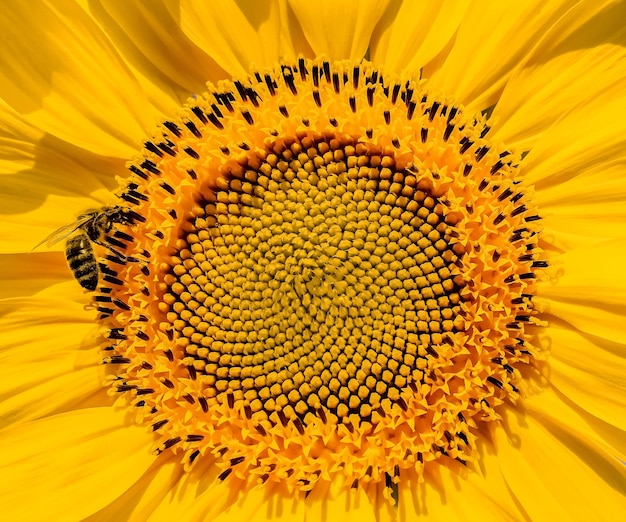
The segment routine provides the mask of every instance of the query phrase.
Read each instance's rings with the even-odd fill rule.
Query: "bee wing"
[[[45,243],[47,247],[53,246],[55,244],[70,236],[74,232],[81,227],[88,221],[93,217],[90,216],[86,216],[80,218],[76,221],[70,224],[64,226],[58,229],[48,236],[35,246],[32,250],[34,250],[38,248]]]

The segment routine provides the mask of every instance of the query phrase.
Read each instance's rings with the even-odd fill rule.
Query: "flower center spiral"
[[[442,344],[442,334],[453,332],[460,319],[460,294],[452,272],[458,258],[451,244],[443,205],[427,191],[419,190],[417,177],[396,170],[393,157],[382,153],[379,147],[356,143],[353,138],[332,134],[314,137],[308,134],[272,145],[272,151],[256,169],[240,170],[240,175],[227,180],[228,186],[208,194],[183,246],[173,258],[174,281],[164,299],[173,304],[167,320],[173,324],[186,355],[184,362],[205,384],[207,401],[226,403],[229,393],[251,411],[252,419],[299,419],[306,425],[322,407],[337,420],[356,413],[360,419],[370,419],[372,411],[400,401],[409,381],[422,382],[423,374],[417,359],[427,357],[426,348]]]
[[[118,196],[135,218],[132,225],[116,224],[109,240],[125,258],[108,253],[96,302],[108,331],[105,362],[113,364],[112,393],[123,393],[155,432],[157,451],[179,451],[188,467],[207,456],[221,469],[220,479],[284,483],[290,489],[308,490],[340,473],[351,486],[384,481],[389,495],[402,476],[420,476],[428,463],[472,462],[475,443],[505,401],[515,401],[522,383],[520,370],[539,354],[527,325],[538,324],[532,302],[538,270],[546,266],[537,243],[538,217],[516,172],[516,155],[486,138],[490,129],[482,116],[469,116],[449,100],[430,97],[415,77],[387,79],[370,65],[301,60],[236,81],[225,82],[190,100],[176,119],[165,122],[133,163]]]

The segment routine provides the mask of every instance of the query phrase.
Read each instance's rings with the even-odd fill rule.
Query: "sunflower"
[[[460,520],[609,520],[626,511],[626,333],[626,277],[622,266],[626,245],[626,57],[626,2],[572,1],[315,2],[69,1],[11,2],[3,6],[0,81],[2,193],[2,390],[0,446],[2,511],[7,520]]]

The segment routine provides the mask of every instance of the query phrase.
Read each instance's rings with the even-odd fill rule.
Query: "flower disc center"
[[[388,409],[392,401],[407,405],[400,395],[410,382],[421,382],[429,348],[442,343],[442,335],[454,331],[459,309],[459,286],[454,282],[453,263],[458,260],[450,241],[444,206],[426,190],[419,189],[417,177],[396,171],[394,159],[376,147],[360,144],[345,135],[314,136],[310,134],[274,145],[257,169],[242,169],[239,176],[230,178],[227,189],[210,191],[173,261],[175,279],[165,300],[172,302],[168,319],[173,323],[185,352],[185,362],[205,385],[204,394],[209,406],[216,401],[244,409],[255,418],[292,419],[297,416],[306,424],[308,413],[314,414],[322,408],[341,419],[352,413],[369,420],[373,409]]]

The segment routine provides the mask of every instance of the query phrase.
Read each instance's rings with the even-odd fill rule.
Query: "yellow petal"
[[[111,503],[93,515],[84,519],[84,522],[107,522],[115,520],[155,520],[153,516],[154,509],[170,495],[172,490],[181,479],[184,473],[181,462],[174,456],[167,458],[162,454],[145,473],[142,477],[137,480],[133,485]]]
[[[514,69],[531,49],[570,8],[572,2],[564,0],[549,2],[538,0],[522,2],[505,2],[494,0],[486,0],[471,3],[460,26],[450,52],[442,63],[425,68],[424,74],[429,80],[430,88],[453,95],[472,110],[481,110],[494,103]],[[588,19],[584,18],[578,22],[582,23]],[[575,29],[571,25],[565,29]]]
[[[153,436],[143,428],[126,425],[127,411],[117,412],[112,408],[91,408],[62,414],[14,427],[0,432],[0,461],[4,465],[0,479],[0,509],[7,520],[81,520],[109,504],[131,487],[145,472],[156,458],[150,451]]]
[[[159,88],[172,105],[177,99],[181,103],[192,93],[204,92],[206,81],[216,82],[229,76],[217,63],[188,39],[181,29],[179,19],[168,10],[167,2],[160,0],[153,0],[148,3],[132,2],[120,2],[116,0],[103,0],[99,2],[85,2],[84,7],[103,29],[117,50],[131,68],[137,69],[135,76],[141,76],[147,79],[146,85]],[[166,101],[162,101],[160,105],[167,111]]]
[[[28,114],[29,120],[42,130],[75,145],[103,155],[124,158],[133,154],[138,140],[152,127],[158,114],[146,101],[130,72],[95,22],[76,4],[68,2],[34,5],[28,2],[12,2],[3,6],[3,15],[0,19],[0,30],[3,36],[0,46],[0,97],[22,114]]]
[[[406,2],[395,0],[390,3],[373,33],[370,49],[370,58],[373,63],[385,65],[386,70],[393,71],[398,73],[404,70],[418,71],[432,60],[450,44],[458,27],[464,16],[470,2],[466,0],[457,0]]]
[[[507,84],[494,111],[494,138],[504,141],[508,146],[523,150],[535,145],[546,129],[569,113],[591,105],[600,108],[614,98],[624,94],[624,79],[626,75],[626,53],[622,46],[607,44],[589,49],[580,49],[561,54],[546,62],[531,62],[515,73]]]
[[[180,18],[180,25],[186,36],[231,75],[239,75],[248,74],[252,65],[260,68],[273,66],[282,56],[294,58],[298,52],[291,47],[287,14],[283,2],[261,2],[253,0],[238,2],[231,0],[209,3],[199,0],[180,0],[178,11],[172,12],[172,16]]]
[[[585,411],[582,405],[563,394],[552,382],[554,374],[549,368],[545,373],[550,385],[543,385],[533,392],[527,394],[523,401],[524,410],[549,429],[565,431],[582,444],[595,450],[607,456],[612,456],[626,462],[626,440],[624,431],[609,425]]]
[[[58,252],[46,253],[39,252],[30,254],[0,254],[0,298],[8,298],[32,295],[51,285],[67,281],[72,277],[63,254]]]
[[[623,260],[626,253],[626,239],[620,239],[585,249],[574,250],[563,255],[555,262],[555,271],[553,279],[542,283],[539,289],[540,303],[546,312],[556,316],[585,333],[626,345],[626,331],[623,326],[623,319],[626,314],[626,274],[623,269]]]
[[[585,336],[571,329],[554,327],[550,326],[548,333],[550,340],[549,379],[554,386],[577,405],[599,418],[621,429],[626,432],[626,349],[623,358],[601,348],[602,340]]]
[[[28,252],[55,229],[74,221],[78,215],[87,208],[101,205],[111,199],[110,190],[115,182],[114,175],[124,171],[124,161],[104,157],[79,149],[50,136],[44,136],[41,131],[26,123],[24,118],[0,100],[0,230],[0,253]]]
[[[374,28],[387,7],[389,0],[369,0],[356,3],[350,0],[326,0],[315,2],[311,2],[307,0],[288,0],[302,27],[303,32],[316,55],[324,55],[331,60],[349,59],[354,60],[361,60],[367,51]]]
[[[578,520],[619,519],[626,508],[626,467],[619,461],[585,447],[564,431],[550,432],[531,416],[507,410],[503,412],[505,429],[499,428],[493,430],[501,469],[508,485],[531,520]]]
[[[539,207],[545,230],[544,235],[551,243],[564,250],[585,247],[625,235],[626,211],[623,201],[626,196],[626,122],[615,115],[626,112],[626,97],[622,92],[621,97],[612,99],[609,94],[590,106],[573,112],[551,127],[545,132],[522,163],[522,169],[530,183],[534,183],[536,192],[535,200]]]

